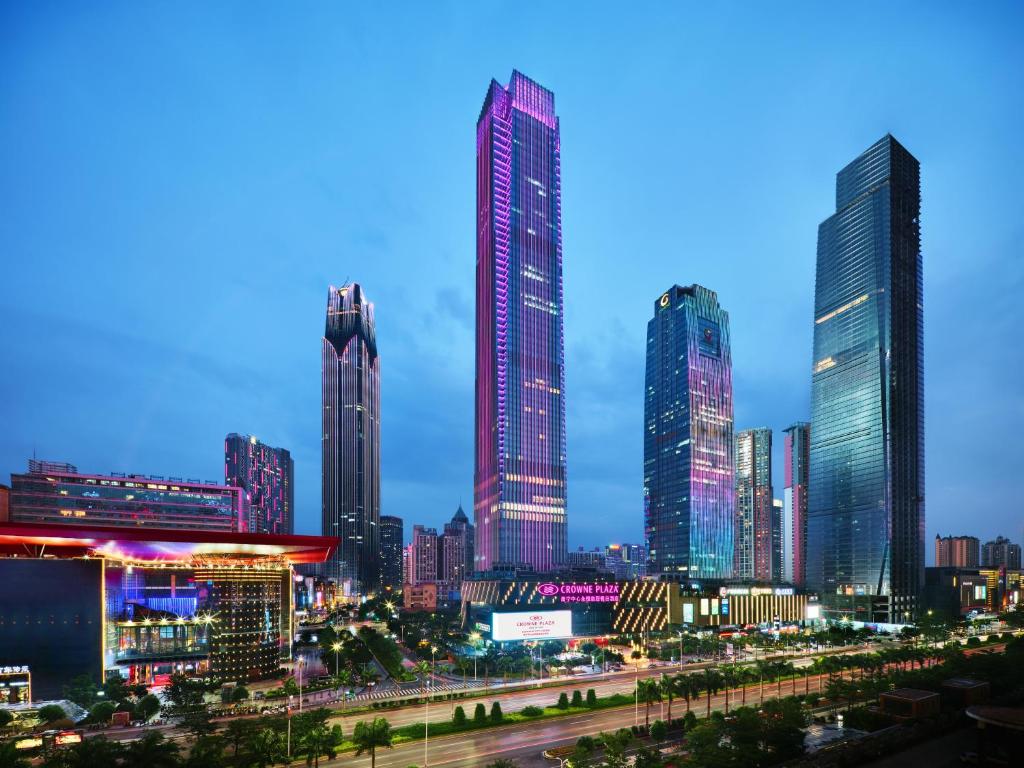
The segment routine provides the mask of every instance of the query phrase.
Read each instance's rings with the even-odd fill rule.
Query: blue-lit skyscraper
[[[835,611],[863,621],[904,621],[915,615],[924,569],[924,498],[922,266],[919,229],[920,187],[919,162],[890,135],[886,135],[837,174],[836,213],[821,223],[818,234],[810,450],[807,581]]]
[[[561,212],[559,123],[552,93],[515,70],[507,87],[492,80],[477,125],[476,386],[474,516],[476,525],[475,570],[488,571],[497,565],[528,566],[539,572],[551,571],[564,563],[567,548]]]
[[[648,549],[648,575],[670,574],[685,579],[730,577],[733,565],[734,487],[733,406],[728,314],[720,307],[715,293],[699,285],[684,287],[674,286],[655,302],[654,317],[649,321],[647,335],[644,429],[644,488],[645,530]]]

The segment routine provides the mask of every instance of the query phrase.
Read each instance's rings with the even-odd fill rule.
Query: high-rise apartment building
[[[335,580],[341,594],[368,594],[378,589],[381,571],[379,559],[380,473],[380,364],[375,337],[374,309],[357,282],[337,288],[331,285],[328,294],[325,336],[322,341],[322,486],[322,531],[324,536],[337,536],[340,542],[333,559],[327,563],[327,576]]]
[[[476,571],[487,571],[497,566],[530,567],[539,572],[551,571],[564,563],[567,549],[566,466],[559,124],[552,93],[515,70],[507,87],[492,80],[477,125],[477,212],[475,477]]]
[[[1021,570],[1021,546],[1010,541],[1002,536],[998,536],[995,540],[984,543],[982,550],[982,567],[1004,567],[1011,570]]]
[[[820,592],[824,604],[857,620],[903,622],[916,615],[924,568],[924,439],[922,265],[920,242],[920,178],[918,161],[890,135],[886,135],[837,174],[836,212],[819,226],[816,272],[808,524],[807,583]]]
[[[439,538],[438,549],[439,558],[438,567],[438,580],[443,582],[451,588],[457,589],[463,580],[473,572],[474,552],[474,526],[470,523],[460,504],[451,521],[445,524],[443,532]]]
[[[408,583],[412,585],[436,582],[438,578],[438,545],[439,537],[435,528],[428,528],[421,525],[414,525],[410,549],[409,572]]]
[[[79,473],[74,465],[31,460],[29,473],[11,475],[9,519],[13,522],[34,523],[66,523],[78,526],[121,526],[227,532],[248,532],[248,493],[241,488],[183,478],[116,473],[101,475]]]
[[[781,577],[781,553],[776,553],[775,546],[782,540],[773,506],[772,467],[772,430],[767,428],[757,428],[737,432],[735,443],[735,516],[733,577],[739,579],[766,581],[778,581]]]
[[[381,585],[382,589],[394,592],[400,591],[403,583],[403,549],[404,529],[403,520],[397,516],[383,515],[380,518],[380,549]]]
[[[256,533],[292,534],[294,530],[294,463],[288,450],[269,446],[261,442],[254,436],[232,433],[225,438],[225,485],[243,488],[249,494],[249,512],[248,531]]]
[[[682,578],[725,578],[733,574],[734,493],[733,404],[728,313],[721,308],[715,293],[699,285],[675,286],[657,299],[647,332],[644,426],[644,505],[649,577],[669,574]]]
[[[937,534],[935,540],[935,567],[958,567],[967,568],[978,567],[979,563],[980,543],[976,537],[964,536],[955,537],[951,536],[942,537]]]
[[[797,422],[784,430],[784,486],[783,509],[783,581],[802,586],[806,579],[805,569],[807,541],[807,516],[810,434],[810,423]]]

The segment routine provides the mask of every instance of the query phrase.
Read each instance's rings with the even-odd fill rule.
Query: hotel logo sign
[[[620,592],[618,583],[548,583],[539,584],[536,589],[537,593],[542,596],[556,598],[559,603],[614,603],[619,600]]]

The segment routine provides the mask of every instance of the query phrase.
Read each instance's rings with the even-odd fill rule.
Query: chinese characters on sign
[[[619,585],[615,583],[542,583],[537,586],[537,592],[541,595],[547,597],[557,597],[560,603],[597,603],[601,602],[616,603],[619,598]]]

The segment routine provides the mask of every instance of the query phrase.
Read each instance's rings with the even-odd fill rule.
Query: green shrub
[[[499,702],[495,700],[492,704],[490,715],[491,722],[498,723],[503,720],[503,715],[501,707]]]
[[[14,717],[11,712],[6,709],[0,709],[0,727],[5,727],[13,721]]]
[[[467,718],[464,710],[462,706],[458,706],[454,709],[452,721],[457,726],[462,726],[466,724]]]
[[[571,706],[576,707],[583,707],[583,698],[581,693],[579,690],[575,690],[572,695]]]
[[[595,690],[591,688],[587,690],[586,697],[586,705],[589,707],[593,707],[597,706],[597,698]]]
[[[520,714],[526,717],[536,717],[542,715],[544,711],[539,707],[531,705],[525,707],[521,710]]]
[[[659,742],[664,740],[666,735],[667,727],[665,722],[661,720],[655,720],[650,727],[650,736],[654,741]]]
[[[482,703],[477,703],[474,712],[474,722],[478,724],[486,723],[487,719],[486,706]]]
[[[563,691],[559,696],[556,706],[560,709],[568,709],[569,705],[569,700],[567,694]]]
[[[979,637],[975,636],[971,636],[973,637],[968,638],[966,645],[968,646],[975,647],[981,645],[981,641]]]
[[[697,720],[696,716],[692,711],[688,711],[683,719],[684,730],[689,731],[697,726]]]
[[[105,701],[95,704],[90,710],[88,718],[88,722],[101,724],[109,722],[114,711],[117,706],[112,702]]]
[[[67,714],[61,706],[54,704],[50,704],[42,707],[38,710],[37,714],[41,722],[46,723],[50,723],[67,717]]]

